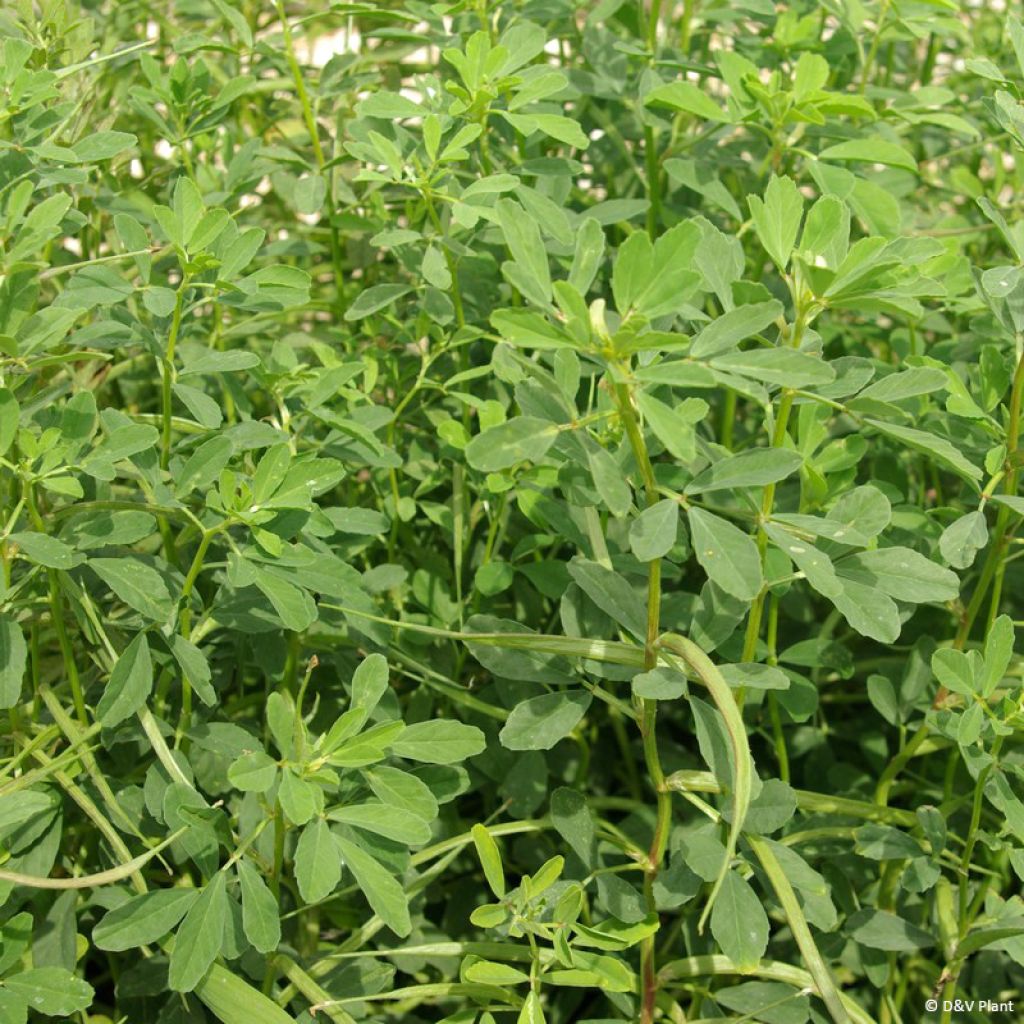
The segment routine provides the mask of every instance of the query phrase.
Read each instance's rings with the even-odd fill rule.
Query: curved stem
[[[754,967],[741,970],[732,960],[721,954],[692,956],[670,962],[662,969],[661,976],[664,982],[683,979],[738,975],[782,982],[798,989],[807,989],[821,995],[811,974],[803,969],[770,960],[762,960]],[[840,998],[851,1020],[856,1024],[875,1024],[874,1020],[861,1006],[848,996],[840,994]]]
[[[698,922],[698,931],[702,931],[731,865],[751,799],[753,779],[753,763],[740,707],[729,685],[719,670],[703,650],[689,638],[669,633],[661,637],[659,643],[661,648],[691,670],[706,687],[721,716],[733,756],[732,797],[732,817],[726,842],[726,850],[721,867]]]
[[[922,724],[918,730],[913,736],[889,763],[880,777],[876,789],[875,802],[882,806],[887,804],[890,790],[896,778],[931,734],[927,724]]]

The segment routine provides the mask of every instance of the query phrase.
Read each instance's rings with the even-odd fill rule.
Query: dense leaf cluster
[[[0,13],[0,701],[0,1020],[254,1024],[371,1021],[552,1024],[730,1019],[778,1024],[946,1021],[973,1000],[1024,1001],[1024,836],[1020,549],[1024,330],[1024,221],[1019,214],[1024,128],[1024,26],[995,5],[939,0],[479,0],[312,4],[279,0],[10,0]]]

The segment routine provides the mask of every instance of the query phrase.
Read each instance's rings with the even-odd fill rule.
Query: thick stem
[[[751,834],[746,838],[765,871],[785,914],[795,941],[816,985],[818,993],[825,1004],[835,1024],[849,1024],[850,1016],[842,1000],[834,978],[817,947],[796,893],[770,845],[764,838]]]
[[[647,45],[653,56],[657,41],[661,11],[661,0],[651,0],[650,8],[647,25]],[[642,15],[643,4],[641,0],[640,10]]]
[[[932,33],[929,37],[924,59],[922,62],[918,79],[920,86],[926,86],[930,84],[934,70],[936,60],[940,47],[940,38],[936,33]]]
[[[755,966],[742,968],[722,954],[689,956],[666,964],[662,971],[663,981],[670,983],[679,979],[701,978],[740,975],[746,978],[755,978],[782,982],[798,989],[806,989],[821,995],[811,973],[800,968],[779,962],[763,959]],[[839,997],[853,1024],[873,1024],[872,1019],[855,1000],[841,993]]]
[[[697,5],[697,0],[684,0],[683,10],[680,28],[680,49],[685,55],[689,52],[692,35],[692,24],[693,18]]]

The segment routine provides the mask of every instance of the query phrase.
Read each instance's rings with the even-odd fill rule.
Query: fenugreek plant
[[[0,702],[0,1024],[64,1017],[81,1024],[648,1023],[879,1024],[1017,1019],[1024,1004],[1024,665],[1014,646],[1023,618],[1024,26],[1000,5],[962,0],[484,0],[303,3],[298,0],[7,0],[0,16]]]

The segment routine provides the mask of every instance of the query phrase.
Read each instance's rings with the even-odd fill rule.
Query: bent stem
[[[188,830],[188,826],[183,826],[152,848],[114,868],[101,872],[67,878],[29,875],[17,872],[0,871],[0,881],[29,888],[53,890],[71,890],[101,887],[114,884],[134,877],[143,866],[176,841]]]
[[[692,956],[671,962],[662,969],[661,975],[664,982],[680,979],[741,975],[748,977],[781,982],[798,989],[804,989],[821,994],[811,974],[803,969],[770,960],[763,960],[755,967],[742,970],[729,958],[720,954]],[[875,1024],[874,1020],[862,1007],[847,996],[839,995],[852,1024]]]
[[[705,686],[722,717],[733,756],[733,799],[732,816],[726,844],[726,853],[719,872],[698,922],[698,931],[702,932],[726,876],[729,872],[751,799],[753,771],[753,762],[741,711],[729,685],[719,670],[700,647],[688,638],[673,634],[666,634],[659,640],[659,646],[691,669]]]

